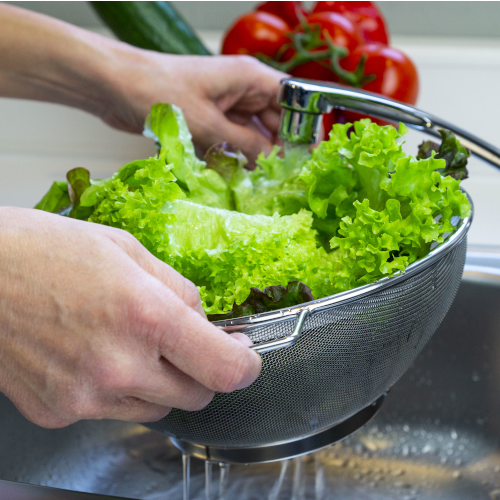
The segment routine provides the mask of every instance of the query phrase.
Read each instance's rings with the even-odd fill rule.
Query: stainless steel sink
[[[378,415],[367,426],[345,441],[315,454],[287,462],[231,468],[226,499],[251,500],[366,499],[485,500],[500,499],[500,250],[471,248],[463,281],[454,305],[440,328],[414,365],[392,389]],[[182,500],[182,471],[180,454],[164,436],[135,425],[111,421],[78,423],[61,430],[44,430],[26,421],[3,395],[0,399],[0,479],[137,499]],[[204,463],[192,460],[191,498],[204,499]]]

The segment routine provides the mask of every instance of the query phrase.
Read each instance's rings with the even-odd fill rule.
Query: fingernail
[[[231,337],[248,347],[253,345],[253,343],[249,337],[244,334],[240,332],[236,332],[231,334]]]

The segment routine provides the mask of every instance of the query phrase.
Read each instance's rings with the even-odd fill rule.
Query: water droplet
[[[454,430],[452,430],[450,434],[452,439],[455,440],[458,438],[458,435],[456,431]]]
[[[474,371],[472,375],[472,379],[474,382],[478,382],[482,379],[481,378],[478,372]]]
[[[453,471],[452,476],[455,479],[457,479],[461,478],[462,475],[460,471]]]
[[[317,417],[313,417],[309,422],[311,429],[316,429],[319,423],[319,421]]]
[[[410,431],[410,427],[408,425],[404,425],[403,427],[403,431],[405,432],[409,432]]]
[[[430,453],[428,452],[433,452],[435,449],[432,443],[427,443],[421,450],[423,454]]]
[[[408,445],[404,445],[402,448],[402,455],[405,456],[405,457],[409,455],[410,449]]]

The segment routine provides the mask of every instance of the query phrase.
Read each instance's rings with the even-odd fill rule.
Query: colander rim
[[[457,230],[442,243],[438,245],[425,256],[411,264],[402,272],[380,279],[373,283],[354,288],[345,292],[341,292],[290,307],[243,317],[212,322],[216,326],[228,329],[244,325],[247,329],[253,325],[260,327],[263,322],[274,322],[282,320],[294,320],[303,309],[309,309],[310,313],[315,313],[321,310],[340,306],[375,293],[383,289],[397,284],[424,270],[444,257],[463,241],[472,223],[474,212],[474,206],[471,198],[466,191],[462,189],[470,204],[471,208],[470,215],[460,220]]]

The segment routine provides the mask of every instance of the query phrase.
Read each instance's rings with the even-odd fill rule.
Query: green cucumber
[[[92,1],[91,3],[95,11],[120,40],[141,48],[167,53],[186,55],[190,54],[201,55],[211,55],[210,51],[206,48],[194,31],[169,2],[165,1]]]

